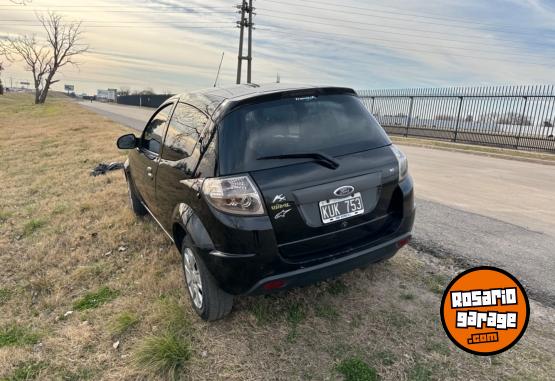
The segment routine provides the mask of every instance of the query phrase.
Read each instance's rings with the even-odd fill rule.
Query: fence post
[[[413,108],[414,98],[412,95],[410,98],[410,103],[409,110],[406,127],[405,137],[408,137],[409,128],[411,123],[412,114]]]
[[[458,111],[458,113],[456,121],[454,137],[454,142],[458,141],[457,140],[458,130],[460,122],[461,113],[462,109],[463,101],[464,98],[461,96],[459,97],[460,101]]]
[[[528,98],[527,96],[523,96],[524,100],[523,110],[522,110],[520,123],[519,132],[516,141],[515,149],[518,149],[522,131],[523,124],[524,122],[525,114],[527,107],[527,102]]]
[[[373,114],[374,113],[374,109],[375,97],[371,97],[372,99],[371,113]]]

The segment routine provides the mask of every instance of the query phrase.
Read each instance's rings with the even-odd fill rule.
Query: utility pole
[[[241,14],[241,20],[236,23],[240,29],[240,35],[238,59],[237,74],[237,84],[241,84],[242,66],[242,61],[247,59],[247,83],[251,83],[252,77],[251,73],[252,71],[252,32],[254,24],[252,20],[254,8],[252,5],[253,0],[242,0],[241,4],[236,6]],[[248,52],[247,56],[243,56],[243,52],[244,30],[246,26],[248,29]]]

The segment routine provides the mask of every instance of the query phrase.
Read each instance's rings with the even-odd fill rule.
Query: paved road
[[[408,146],[401,147],[409,158],[410,170],[415,181],[418,207],[413,246],[434,255],[453,257],[464,266],[493,265],[506,269],[520,279],[532,297],[551,306],[555,306],[555,166],[480,156],[471,154]],[[152,113],[151,109],[96,103],[83,105],[132,128],[141,130]]]
[[[78,103],[81,105],[126,126],[139,131],[143,130],[147,122],[155,110],[151,108],[130,106],[120,105],[108,103],[83,101]]]
[[[418,207],[413,246],[437,255],[453,256],[466,266],[477,265],[492,265],[506,269],[522,281],[534,298],[555,307],[555,223],[555,166],[519,161],[502,159],[457,152],[410,146],[402,146],[403,151],[408,155],[410,170],[415,181]]]

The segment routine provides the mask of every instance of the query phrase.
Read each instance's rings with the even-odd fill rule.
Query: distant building
[[[101,89],[97,90],[97,94],[96,98],[98,101],[111,102],[116,102],[116,97],[117,89],[99,90]]]

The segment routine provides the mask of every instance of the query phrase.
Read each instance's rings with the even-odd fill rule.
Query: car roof
[[[174,101],[178,99],[183,102],[188,103],[203,111],[212,117],[216,111],[220,109],[222,104],[230,106],[248,102],[248,100],[262,96],[287,92],[322,89],[341,91],[356,94],[352,89],[340,87],[291,84],[272,83],[270,84],[244,84],[223,88],[210,88],[186,93],[178,94],[167,101]]]

